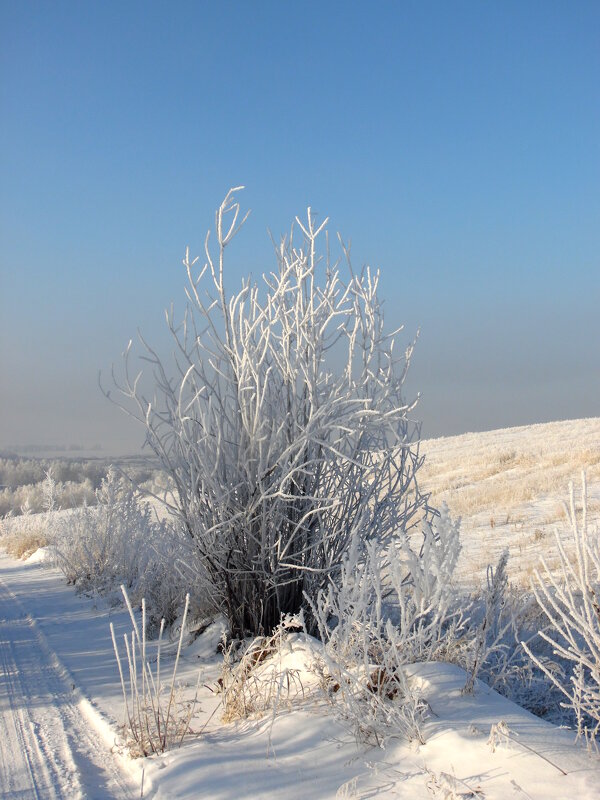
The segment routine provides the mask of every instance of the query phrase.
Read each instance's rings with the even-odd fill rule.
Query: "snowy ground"
[[[61,653],[70,646],[83,644],[71,617],[50,645],[43,624],[53,611],[60,613],[60,607],[45,590],[49,583],[38,567],[18,564],[11,569],[6,559],[2,559],[0,570],[0,664],[0,729],[3,733],[0,748],[0,795],[9,798],[107,798],[127,798],[136,796],[135,783],[119,764],[107,745],[106,736],[110,734],[57,658],[53,645]]]
[[[228,724],[221,722],[220,696],[212,691],[219,674],[218,625],[184,649],[180,677],[184,687],[195,687],[198,670],[202,670],[200,705],[192,726],[197,735],[165,756],[133,760],[124,755],[118,734],[122,716],[122,697],[108,624],[113,621],[118,637],[131,628],[123,607],[109,608],[105,600],[77,596],[58,571],[45,566],[39,555],[24,563],[0,554],[0,796],[12,800],[31,798],[103,798],[153,797],[157,800],[199,798],[359,798],[465,798],[551,800],[600,798],[600,762],[575,743],[573,733],[550,726],[479,683],[474,697],[460,694],[465,678],[460,668],[436,663],[410,667],[432,710],[422,729],[426,743],[417,747],[392,738],[384,750],[356,745],[352,736],[316,695],[302,703],[299,697],[276,717]],[[591,517],[600,516],[600,422],[599,418],[442,439],[422,443],[429,460],[422,474],[436,501],[444,498],[455,513],[463,516],[463,579],[476,581],[506,543],[511,547],[513,576],[525,583],[539,552],[550,553],[552,528],[564,525],[559,506],[568,482],[585,466],[590,479]],[[490,743],[490,730],[503,721],[510,733]],[[305,656],[299,643],[289,657],[301,667]],[[173,659],[174,643],[164,659],[166,670]]]
[[[432,709],[424,728],[426,744],[418,747],[392,740],[385,749],[357,747],[351,736],[317,701],[281,712],[271,728],[270,719],[225,725],[219,720],[218,695],[203,687],[200,708],[192,727],[202,734],[179,749],[159,758],[130,761],[113,752],[122,711],[119,685],[109,632],[110,620],[121,633],[129,627],[123,609],[108,609],[103,602],[77,596],[57,572],[38,562],[17,562],[5,556],[0,557],[0,607],[3,672],[0,705],[3,726],[0,795],[7,798],[122,798],[140,795],[143,769],[144,797],[167,798],[313,798],[406,798],[413,800],[430,797],[535,798],[541,800],[600,797],[600,763],[573,742],[573,735],[538,719],[480,684],[474,697],[461,696],[465,676],[457,667],[435,664],[415,665],[412,669]],[[214,686],[219,667],[214,647],[219,632],[211,629],[185,651],[182,682],[195,685],[198,668],[203,670],[203,683]],[[491,726],[504,721],[513,733],[494,749],[488,744]]]

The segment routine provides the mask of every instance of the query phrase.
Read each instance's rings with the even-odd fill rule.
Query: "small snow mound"
[[[209,624],[186,649],[186,657],[196,657],[204,661],[211,661],[218,657],[218,646],[224,634],[227,630],[227,623],[224,617],[220,616]]]
[[[48,547],[41,547],[31,554],[29,557],[25,559],[25,563],[42,563],[48,561],[50,556]]]
[[[253,669],[253,675],[262,680],[286,673],[294,673],[304,687],[318,682],[318,677],[315,670],[315,663],[319,661],[323,648],[323,644],[310,635],[303,633],[291,633],[284,637],[279,648]]]

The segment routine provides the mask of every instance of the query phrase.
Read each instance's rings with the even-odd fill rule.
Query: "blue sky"
[[[274,266],[266,228],[278,234],[309,204],[353,243],[354,262],[380,266],[389,326],[406,323],[407,336],[422,328],[406,393],[423,392],[417,412],[426,436],[600,414],[600,5],[595,2],[312,3],[0,2],[0,443],[102,442],[107,451],[136,449],[142,434],[99,395],[97,370],[109,368],[139,326],[150,340],[166,346],[162,311],[172,300],[182,309],[184,278],[180,262],[186,244],[198,253],[217,206],[229,186],[243,183],[251,218],[236,247],[229,285]]]

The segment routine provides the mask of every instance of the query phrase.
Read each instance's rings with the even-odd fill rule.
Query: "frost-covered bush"
[[[0,484],[4,487],[15,488],[19,486],[38,483],[44,479],[44,464],[40,461],[36,459],[27,459],[16,456],[0,458]]]
[[[203,269],[185,252],[188,306],[182,322],[176,324],[172,311],[166,316],[175,344],[175,362],[170,368],[146,342],[146,360],[153,364],[156,395],[149,400],[131,369],[127,349],[124,378],[116,384],[123,407],[145,426],[147,441],[175,485],[170,508],[180,519],[196,549],[213,594],[236,636],[271,632],[284,614],[299,612],[307,597],[313,599],[332,582],[339,586],[343,560],[351,545],[361,551],[370,539],[384,546],[409,530],[422,515],[427,500],[419,491],[414,477],[422,461],[414,440],[417,429],[408,416],[411,407],[403,398],[402,388],[413,347],[397,354],[394,335],[385,332],[378,290],[379,275],[367,268],[354,274],[346,248],[341,250],[347,269],[330,260],[325,221],[318,225],[309,208],[308,219],[276,246],[276,267],[258,286],[246,280],[238,294],[225,293],[224,254],[243,221],[232,189],[216,213],[216,254],[206,238],[206,262]]]
[[[516,608],[514,628],[510,628],[500,642],[502,646],[494,650],[483,664],[478,677],[501,694],[536,715],[556,725],[572,726],[574,718],[569,710],[561,707],[561,693],[541,669],[537,667],[527,652],[528,647],[540,662],[561,681],[565,675],[564,663],[552,653],[552,649],[539,635],[539,631],[544,628],[547,622],[543,617],[532,594],[511,588],[509,601]]]
[[[138,577],[130,592],[134,601],[139,604],[142,598],[146,599],[149,631],[156,631],[162,618],[170,626],[181,612],[181,608],[186,594],[190,595],[190,615],[195,619],[204,617],[218,610],[211,601],[209,589],[199,577],[201,570],[197,563],[197,555],[179,524],[167,521],[159,525],[155,523],[145,546],[145,551],[139,562]]]
[[[542,556],[540,569],[535,571],[535,579],[532,586],[537,602],[550,624],[548,628],[540,631],[540,637],[549,644],[554,655],[567,668],[564,673],[549,668],[547,663],[534,653],[528,645],[524,645],[532,660],[567,700],[565,707],[571,709],[576,717],[578,732],[595,741],[600,733],[600,533],[597,526],[592,529],[587,521],[587,495],[586,476],[582,473],[581,518],[577,518],[573,485],[570,483],[570,504],[565,510],[571,526],[573,554],[569,555],[557,531],[556,538],[560,559],[558,578],[555,570],[551,570]]]
[[[15,516],[22,514],[22,508],[28,508],[33,514],[46,510],[43,487],[47,474],[51,474],[55,483],[56,507],[64,509],[93,505],[95,501],[95,490],[99,488],[106,475],[110,465],[107,461],[99,459],[86,460],[62,459],[37,459],[12,456],[0,458],[0,518],[10,513]],[[148,487],[160,487],[165,485],[164,475],[153,466],[144,466],[124,459],[122,463],[129,477],[137,486],[147,482]]]
[[[82,589],[102,590],[123,582],[128,588],[134,585],[139,573],[139,560],[144,554],[148,532],[154,525],[149,508],[141,505],[131,485],[112,468],[96,493],[96,506],[79,509],[60,521],[53,533],[53,551],[56,562],[70,582],[76,584]]]
[[[456,663],[468,673],[464,691],[473,692],[477,676],[504,694],[537,710],[549,689],[528,657],[519,639],[532,623],[532,598],[516,591],[508,582],[506,551],[495,568],[489,567],[487,586],[481,594],[472,598],[461,594],[453,580],[460,549],[459,522],[452,521],[444,505],[438,519],[431,524],[425,521],[420,546],[415,536],[393,543],[385,551],[369,542],[365,557],[351,550],[344,561],[341,583],[320,594],[313,610],[324,645],[320,667],[323,683],[336,710],[353,726],[356,737],[381,743],[393,732],[417,739],[421,738],[420,719],[427,706],[407,678],[409,663],[432,660]],[[549,669],[556,668],[546,657],[540,656]]]
[[[94,487],[98,488],[107,471],[108,465],[106,461],[96,459],[92,460],[23,458],[15,455],[0,458],[0,485],[14,489],[21,486],[34,485],[44,481],[46,475],[50,470],[58,484],[67,482],[78,483],[88,478]]]
[[[13,516],[18,516],[25,513],[40,513],[43,509],[43,495],[41,483],[21,486],[14,488],[6,487],[0,491],[0,517]]]
[[[508,550],[501,554],[496,567],[488,566],[486,587],[472,599],[469,608],[468,638],[469,645],[464,651],[464,660],[462,664],[468,675],[463,692],[468,693],[474,691],[475,679],[479,678],[501,694],[539,716],[548,717],[549,712],[557,706],[556,695],[544,674],[533,663],[524,646],[524,641],[534,648],[537,656],[552,671],[560,671],[560,667],[540,645],[538,631],[543,624],[535,599],[532,594],[510,583],[508,579]],[[566,720],[553,716],[551,721],[560,724]]]
[[[111,468],[96,493],[96,506],[72,510],[67,514],[56,515],[51,535],[54,559],[69,581],[85,591],[109,592],[124,583],[135,603],[141,602],[142,596],[146,598],[148,609],[148,624],[156,627],[163,617],[169,625],[173,622],[183,603],[188,587],[186,583],[186,571],[189,567],[190,557],[186,539],[179,528],[168,520],[158,520],[149,504],[141,500],[130,481]],[[195,606],[203,601],[195,594]]]
[[[381,743],[392,734],[423,741],[419,722],[427,707],[407,675],[406,665],[417,661],[442,660],[463,662],[468,647],[466,622],[457,604],[452,579],[460,551],[459,524],[450,519],[447,509],[443,507],[440,518],[431,523],[424,521],[422,540],[417,550],[414,546],[415,537],[406,537],[382,550],[375,542],[368,542],[363,556],[359,548],[351,548],[344,558],[340,582],[319,593],[316,602],[310,601],[324,647],[320,668],[325,687],[336,710],[351,724],[358,739]]]

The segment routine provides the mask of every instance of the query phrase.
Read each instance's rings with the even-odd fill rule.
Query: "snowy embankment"
[[[479,683],[473,697],[460,694],[466,677],[458,667],[440,664],[413,665],[408,669],[421,686],[431,711],[422,728],[426,744],[417,746],[391,738],[385,750],[357,746],[352,735],[333,719],[323,700],[310,701],[309,679],[305,677],[307,702],[295,701],[276,716],[224,725],[220,720],[219,695],[214,693],[221,662],[215,651],[220,631],[216,624],[184,650],[180,681],[195,687],[198,670],[203,670],[199,709],[191,726],[198,736],[163,756],[128,762],[109,751],[118,749],[118,724],[122,719],[122,696],[108,628],[112,621],[119,636],[129,629],[126,611],[75,594],[58,572],[34,561],[25,564],[2,556],[0,560],[2,652],[12,654],[3,679],[7,687],[15,676],[25,676],[20,686],[0,693],[4,720],[25,719],[21,731],[2,737],[3,759],[18,759],[20,734],[40,743],[39,753],[19,768],[29,770],[34,789],[18,783],[25,776],[2,769],[0,793],[4,797],[127,797],[133,780],[139,797],[144,775],[143,796],[158,798],[274,798],[399,797],[412,799],[462,797],[560,799],[574,797],[589,800],[600,796],[600,763],[573,742],[573,735],[538,719]],[[302,637],[292,638],[290,664],[301,671],[310,665],[310,647]],[[31,650],[37,648],[41,683],[34,676]],[[24,637],[16,627],[25,623],[31,633]],[[112,726],[112,740],[105,733]]]

